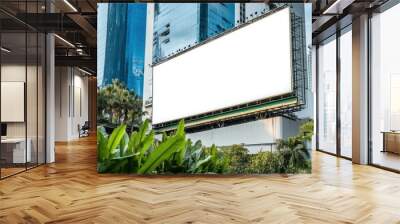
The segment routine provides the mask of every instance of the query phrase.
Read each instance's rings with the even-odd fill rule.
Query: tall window
[[[371,20],[372,26],[372,46],[371,53],[372,51],[371,98],[371,115],[372,159],[372,163],[393,169],[400,170],[400,65],[399,61],[400,43],[400,33],[398,27],[398,23],[400,20],[400,4],[397,5],[379,14],[374,15]]]
[[[325,151],[332,153],[336,153],[336,43],[335,36],[320,45],[318,49],[318,112],[318,137],[319,149]]]
[[[45,163],[45,60],[46,56],[45,47],[45,35],[21,22],[17,21],[14,17],[0,12],[0,84],[1,99],[0,112],[1,133],[0,156],[0,178],[4,178],[37,166],[41,164]],[[18,12],[20,16],[24,16],[24,13],[43,13],[41,6],[45,3],[44,1],[22,2],[18,4],[20,8]],[[11,2],[1,1],[0,6],[8,6]]]
[[[340,140],[340,149],[341,155],[350,158],[352,157],[352,37],[351,26],[341,32],[340,41]]]

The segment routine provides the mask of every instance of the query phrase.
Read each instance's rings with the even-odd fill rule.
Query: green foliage
[[[143,156],[153,143],[154,137],[154,132],[152,131],[147,134],[146,132],[150,123],[146,120],[140,128],[138,132],[133,132],[130,137],[126,132],[126,125],[121,125],[115,129],[113,131],[109,137],[103,128],[99,128],[97,133],[98,145],[98,171],[102,173],[105,172],[136,172],[140,164],[140,162]]]
[[[104,126],[114,128],[122,124],[126,124],[129,130],[131,130],[141,124],[142,115],[144,114],[142,110],[142,100],[132,91],[127,88],[121,81],[117,80],[113,80],[112,83],[103,87],[98,90],[97,99],[97,116],[98,124]]]
[[[185,144],[185,139],[184,124],[183,119],[179,124],[176,132],[173,136],[167,137],[150,153],[147,156],[145,163],[138,169],[138,174],[146,174],[151,173],[163,162],[170,159],[172,155],[176,152],[178,152],[184,148]]]
[[[299,169],[303,169],[307,168],[306,166],[307,162],[310,158],[310,153],[306,146],[302,136],[289,137],[289,138],[285,140],[278,140],[277,146],[278,152],[280,156],[280,168],[279,172],[284,173],[295,173],[299,171]]]
[[[249,154],[248,149],[240,145],[227,146],[219,148],[214,145],[207,147],[203,146],[200,140],[194,143],[190,139],[186,139],[183,120],[180,122],[175,133],[168,135],[163,133],[160,140],[155,139],[155,133],[149,130],[149,121],[146,120],[140,127],[138,131],[133,133],[129,136],[126,131],[127,125],[121,125],[114,129],[110,135],[105,132],[104,128],[98,128],[97,136],[98,146],[98,171],[102,173],[105,172],[118,172],[143,174],[166,173],[230,173],[234,174],[249,173],[265,174],[270,173],[309,173],[311,169],[310,153],[306,146],[307,141],[311,140],[313,127],[312,121],[306,122],[301,126],[299,135],[283,140],[277,141],[277,150],[272,152],[261,152],[254,154]]]
[[[280,157],[278,153],[267,151],[263,151],[265,152],[260,152],[256,154],[251,156],[249,166],[247,171],[248,173],[263,174],[274,173],[281,172],[279,168],[281,163],[280,162]]]
[[[229,163],[228,173],[236,173],[238,174],[245,173],[249,165],[249,161],[250,157],[248,153],[248,149],[244,147],[241,145],[231,145],[233,146],[223,147],[222,150],[227,160],[228,165]]]
[[[222,152],[219,151],[215,144],[210,147],[201,147],[201,142],[197,141],[193,147],[191,146],[187,147],[187,149],[184,164],[185,169],[190,173],[223,173],[227,172],[228,168],[228,161]],[[189,143],[190,145],[190,140]]]
[[[314,128],[314,121],[311,119],[303,123],[300,127],[299,136],[303,136],[304,140],[307,141],[311,141],[312,139]]]

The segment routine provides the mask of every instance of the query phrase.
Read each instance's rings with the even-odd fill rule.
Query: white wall
[[[1,81],[8,82],[22,82],[26,83],[25,76],[27,71],[29,75],[36,72],[36,67],[30,66],[21,65],[17,64],[7,64],[1,66]],[[7,133],[8,137],[25,137],[25,130],[26,122],[7,122]],[[36,87],[35,89],[27,88],[27,106],[36,107]],[[29,123],[28,128],[28,138],[32,127],[36,131],[36,122],[37,117],[36,113],[31,113],[27,113],[28,122],[34,121],[34,124]],[[36,85],[36,81],[29,80],[29,85]],[[33,101],[35,105],[29,105]],[[7,110],[7,108],[0,108],[3,110]],[[31,89],[34,92],[30,92]],[[28,112],[32,111],[28,109]]]
[[[274,117],[276,118],[265,119],[236,125],[199,132],[187,134],[187,137],[191,139],[194,142],[198,140],[202,141],[203,145],[208,146],[214,144],[218,146],[226,146],[236,144],[249,144],[272,143],[276,142],[276,140],[289,137],[298,134],[299,121],[294,121],[281,117]],[[261,150],[269,150],[269,147],[259,146],[247,147],[252,154]]]
[[[299,132],[299,128],[301,124],[301,120],[292,120],[285,118],[282,117],[281,122],[282,128],[281,126],[282,132],[281,138],[285,139],[289,137],[297,135]]]
[[[38,157],[40,163],[44,162],[45,139],[44,138],[45,132],[44,99],[45,101],[44,93],[45,95],[42,67],[28,65],[15,63],[8,64],[3,64],[1,67],[2,82],[23,82],[26,86],[26,102],[24,99],[20,108],[2,107],[1,109],[3,113],[22,113],[22,118],[26,111],[26,120],[23,118],[21,122],[5,122],[7,125],[7,137],[12,138],[25,138],[26,135],[29,140],[29,147],[31,150],[31,158],[34,163]],[[2,93],[2,98],[7,97],[7,92],[3,92],[6,89],[2,89]],[[19,89],[19,94],[24,95],[24,89]],[[21,110],[17,112],[12,110]]]
[[[69,99],[68,90],[70,82],[70,77],[67,75],[69,70],[67,67],[56,67],[55,95],[55,139],[57,141],[64,141],[68,139],[69,128],[68,121],[69,111],[69,106],[68,101]]]
[[[83,125],[85,121],[88,121],[88,78],[82,75],[85,75],[75,68],[67,67],[56,67],[55,98],[55,124],[56,128],[55,137],[55,141],[67,141],[79,138],[78,125]]]

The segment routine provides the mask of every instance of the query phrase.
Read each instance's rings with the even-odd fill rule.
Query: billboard
[[[274,97],[286,95],[293,92],[292,46],[290,9],[286,7],[260,19],[218,37],[158,64],[153,66],[153,115],[152,119],[153,125],[169,122],[209,113]]]
[[[129,8],[138,7],[136,3],[103,3],[99,7],[99,40],[104,50],[99,52],[100,69],[104,68],[102,79],[98,79],[97,100],[97,169],[99,173],[128,173],[144,175],[163,174],[250,174],[285,173],[311,173],[310,149],[314,122],[307,118],[299,120],[296,113],[308,106],[306,100],[308,87],[306,29],[311,36],[311,9],[306,13],[307,4],[268,4],[260,3],[260,11],[252,10],[254,19],[237,25],[232,15],[245,16],[242,11],[237,15],[235,9],[252,8],[249,4],[224,3],[147,4],[147,14],[139,14],[135,17],[130,17]],[[146,21],[145,38],[143,28],[130,26],[135,21]],[[144,78],[134,77],[126,69],[132,70],[132,64]],[[136,57],[143,49],[145,57],[141,68]],[[141,96],[141,85],[146,89]],[[143,83],[136,86],[132,80]],[[144,49],[137,47],[138,42]]]

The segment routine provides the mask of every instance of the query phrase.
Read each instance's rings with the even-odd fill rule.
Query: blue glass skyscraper
[[[106,36],[105,59],[103,81],[102,85],[106,85],[111,83],[113,79],[117,79],[122,81],[122,82],[126,83],[125,56],[126,33],[127,11],[127,4],[109,4],[108,8],[107,31]]]
[[[146,27],[146,21],[147,5],[137,3],[133,4],[121,3],[114,3],[108,5],[107,22],[107,28],[104,67],[102,85],[106,85],[111,83],[113,79],[117,79],[124,83],[129,89],[134,90],[138,96],[142,96],[143,92],[143,77],[145,45]]]
[[[127,70],[127,85],[129,89],[133,89],[137,95],[142,96],[143,94],[143,82],[144,68],[145,46],[146,29],[147,5],[143,4],[136,3],[134,4],[128,4],[128,8],[127,13],[128,17],[127,22],[127,29],[126,50],[125,54]]]
[[[177,3],[158,3],[155,5],[154,20],[153,47],[153,62],[172,55],[181,49],[183,50],[219,33],[231,28],[235,26],[235,7],[234,3]]]

